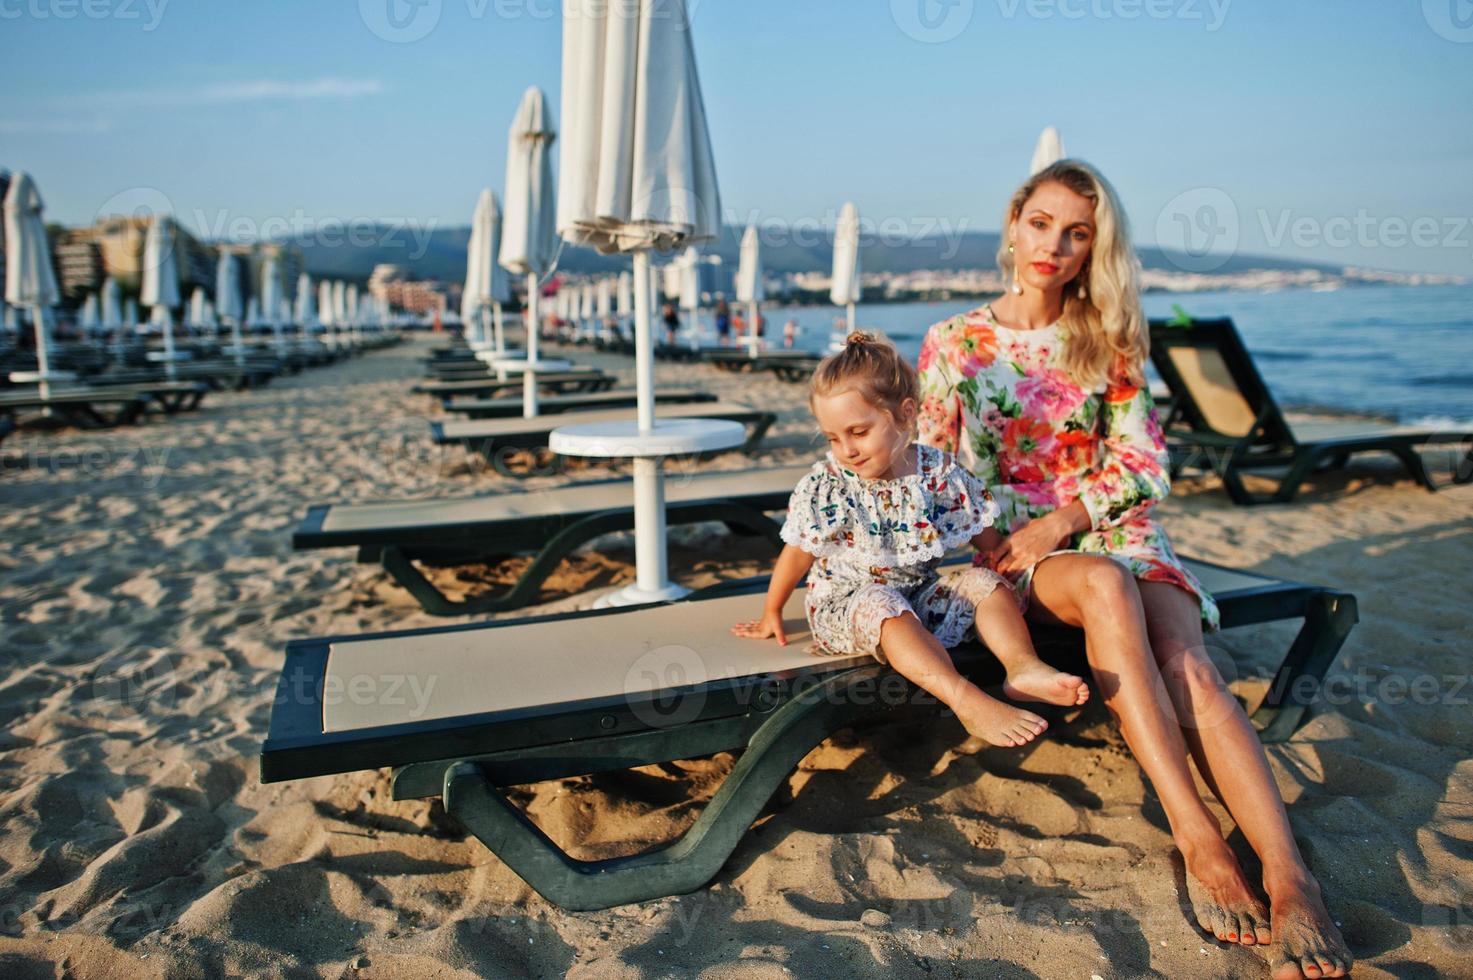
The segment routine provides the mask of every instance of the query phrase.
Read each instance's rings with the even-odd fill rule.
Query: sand
[[[594,913],[567,913],[547,903],[431,803],[389,801],[387,771],[262,786],[256,762],[284,644],[296,637],[440,625],[380,571],[343,551],[291,552],[290,532],[309,504],[535,490],[570,476],[509,480],[427,440],[431,400],[406,394],[425,346],[421,341],[246,392],[212,395],[201,412],[113,432],[18,433],[6,442],[0,484],[0,654],[0,816],[0,977],[422,977],[1237,976],[1265,976],[1262,954],[1205,940],[1182,910],[1184,886],[1159,804],[1102,711],[1092,708],[1030,748],[957,755],[962,731],[948,716],[841,734],[812,751],[709,888],[686,896]],[[1367,977],[1473,976],[1473,740],[1469,591],[1473,486],[1428,495],[1376,459],[1316,482],[1294,507],[1234,509],[1213,480],[1185,480],[1159,511],[1183,554],[1356,593],[1363,620],[1336,664],[1342,694],[1269,756],[1302,844]],[[733,761],[727,756],[527,787],[516,795],[543,829],[581,857],[621,854],[668,838],[692,822]],[[800,386],[694,366],[660,365],[661,384],[704,384],[724,397],[783,410],[760,462],[801,462],[817,453]],[[766,544],[698,528],[678,531],[671,567],[689,585],[757,573],[771,560]],[[574,557],[533,612],[584,608],[593,590],[632,580],[632,540],[616,534]],[[1264,660],[1282,651],[1286,630],[1266,627],[1214,639],[1245,698],[1259,695]],[[517,571],[512,564],[433,573],[444,584],[474,591]],[[727,454],[702,466],[739,469],[753,461]],[[579,355],[630,377],[628,360]]]

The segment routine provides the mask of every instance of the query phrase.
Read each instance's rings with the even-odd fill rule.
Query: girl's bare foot
[[[1065,707],[1085,704],[1089,696],[1089,688],[1085,681],[1078,676],[1059,671],[1038,660],[1032,665],[1011,671],[1003,685],[1003,691],[1009,698],[1041,702]]]
[[[1269,944],[1274,937],[1270,924],[1270,911],[1253,891],[1232,851],[1217,832],[1204,832],[1191,844],[1179,845],[1185,861],[1188,878],[1188,894],[1198,925],[1221,941],[1249,946]]]
[[[953,705],[953,710],[970,735],[998,746],[1020,746],[1032,741],[1047,728],[1046,720],[1031,712],[1002,702],[975,688]]]
[[[1291,980],[1346,976],[1354,962],[1342,935],[1325,908],[1318,884],[1311,877],[1287,886],[1270,889],[1272,904],[1272,941],[1268,950],[1268,960],[1275,980]]]

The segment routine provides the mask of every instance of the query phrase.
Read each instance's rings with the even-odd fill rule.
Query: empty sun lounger
[[[634,528],[633,481],[620,479],[578,483],[533,493],[507,493],[469,499],[312,506],[293,536],[294,549],[356,547],[359,562],[377,562],[432,615],[462,615],[519,608],[537,600],[541,585],[563,559],[585,543],[605,534]],[[777,546],[779,527],[765,512],[785,508],[793,488],[810,467],[803,466],[673,476],[666,481],[667,522],[671,525],[715,521],[765,536]],[[502,592],[457,601],[444,594],[413,565],[415,560],[447,564],[469,564],[517,554],[536,555],[512,587]]]
[[[146,395],[132,388],[99,388],[95,389],[65,389],[52,392],[44,399],[38,391],[0,392],[0,415],[13,417],[14,427],[36,418],[45,418],[87,429],[108,428],[135,423],[143,414],[152,400]]]
[[[569,910],[599,909],[697,890],[718,873],[772,794],[811,748],[841,728],[903,714],[911,704],[932,715],[936,704],[871,658],[809,656],[801,591],[785,607],[789,646],[732,637],[728,625],[753,615],[767,580],[757,579],[719,587],[672,604],[395,633],[296,641],[288,645],[260,763],[263,783],[392,767],[394,799],[441,798],[446,811],[546,899]],[[735,766],[695,823],[677,840],[636,855],[595,861],[575,860],[544,834],[504,793],[506,787],[709,755],[740,749]],[[1281,740],[1295,731],[1358,616],[1353,595],[1188,562],[1219,601],[1224,628],[1291,619],[1304,622],[1253,717],[1265,741]],[[997,660],[972,644],[955,651],[959,669],[985,685],[1002,680]],[[1059,667],[1083,664],[1079,633],[1040,630],[1042,641],[1068,651]]]
[[[1302,483],[1316,471],[1343,467],[1353,453],[1386,452],[1398,458],[1412,477],[1430,490],[1438,489],[1421,455],[1419,448],[1467,443],[1468,434],[1362,421],[1291,423],[1285,419],[1231,320],[1197,320],[1183,327],[1156,320],[1151,323],[1151,358],[1174,397],[1166,431],[1172,447],[1172,476],[1189,467],[1217,472],[1232,500],[1239,505],[1293,501]],[[1283,470],[1274,494],[1266,495],[1250,493],[1242,479],[1244,472]],[[1473,476],[1473,450],[1470,446],[1454,469],[1454,482],[1465,483]]]
[[[429,380],[415,385],[410,391],[417,394],[427,394],[438,398],[467,397],[493,398],[518,393],[523,389],[524,381],[520,375],[503,379],[486,376],[462,380]],[[618,378],[596,370],[586,368],[562,372],[542,373],[537,376],[538,390],[550,394],[564,394],[605,391],[613,387]]]
[[[591,409],[634,407],[638,404],[635,390],[614,391],[556,396],[540,399],[538,405],[540,414],[550,414]],[[443,404],[445,410],[464,414],[471,418],[501,418],[523,415],[523,402],[521,396],[489,399],[446,399]],[[684,404],[716,401],[716,396],[707,392],[691,389],[657,389],[655,393],[656,404]]]
[[[633,412],[628,407],[578,412],[575,419],[565,414],[548,417],[456,420],[435,420],[430,422],[432,440],[439,445],[464,445],[467,450],[484,455],[501,474],[509,476],[529,475],[507,467],[506,450],[545,449],[552,429],[575,421],[582,424],[633,420]],[[776,419],[775,413],[754,409],[749,406],[718,402],[707,403],[656,405],[656,418],[715,418],[740,422],[748,427],[748,439],[740,445],[720,452],[736,450],[749,453],[758,445]],[[552,472],[560,471],[563,457],[552,456]],[[536,471],[540,474],[548,471],[540,466]]]

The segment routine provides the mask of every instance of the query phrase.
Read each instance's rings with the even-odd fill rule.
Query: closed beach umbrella
[[[500,306],[510,298],[510,285],[506,272],[497,261],[501,239],[501,209],[493,192],[488,188],[482,191],[474,213],[471,238],[468,248],[468,263],[465,291],[462,304],[462,317],[469,322],[473,318],[477,328],[477,340],[483,344],[488,341],[485,326],[485,311],[491,309],[495,323],[494,349],[499,353],[504,352],[504,338],[501,326]]]
[[[616,287],[616,315],[621,326],[632,318],[634,314],[633,303],[633,274],[628,271],[622,271],[618,277]]]
[[[123,324],[128,331],[134,331],[139,325],[138,306],[136,300],[130,297],[124,303]]]
[[[633,256],[637,400],[637,425],[605,436],[578,426],[552,434],[554,452],[561,445],[599,455],[611,451],[633,456],[636,536],[636,584],[604,602],[646,602],[672,598],[685,592],[668,581],[662,475],[659,452],[697,451],[739,443],[743,437],[741,426],[710,420],[655,420],[650,252],[683,248],[716,238],[720,229],[719,191],[684,0],[640,0],[614,4],[601,0],[566,0],[563,27],[562,127],[557,231],[570,243],[591,246],[602,254],[625,253]],[[611,439],[600,452],[596,439]]]
[[[178,281],[178,275],[171,221],[168,215],[155,215],[149,226],[145,244],[143,284],[140,299],[143,305],[151,308],[151,320],[159,325],[164,335],[164,356],[167,375],[173,380],[177,375],[176,357],[173,332],[172,308],[181,304]]]
[[[315,295],[310,275],[302,271],[298,276],[295,301],[295,319],[300,330],[305,333],[315,326],[316,320],[316,312]]]
[[[688,312],[690,323],[690,334],[692,348],[698,346],[701,326],[699,312],[701,302],[700,255],[696,248],[690,246],[677,261],[676,265],[679,270],[677,293],[680,306]]]
[[[1061,136],[1058,130],[1052,126],[1048,126],[1042,132],[1036,145],[1030,167],[1030,176],[1036,174],[1056,162],[1065,158],[1066,154]]]
[[[262,314],[271,326],[275,346],[279,352],[284,348],[282,306],[284,298],[278,260],[275,256],[269,256],[264,263],[261,275],[260,294],[260,302]]]
[[[218,315],[230,328],[232,340],[231,352],[237,363],[243,363],[245,351],[241,330],[243,314],[238,263],[235,256],[222,250],[217,257],[215,292],[215,304]]]
[[[597,331],[601,336],[606,332],[608,323],[613,314],[615,280],[609,277],[603,277],[597,282],[595,310],[597,318]]]
[[[101,326],[104,331],[111,332],[119,330],[123,323],[123,316],[121,308],[121,292],[117,281],[111,277],[107,277],[104,282],[101,293]]]
[[[186,326],[197,332],[205,328],[207,317],[207,296],[202,287],[196,286],[191,294],[188,306],[188,321]]]
[[[259,296],[253,295],[247,300],[245,318],[247,326],[253,330],[264,325],[260,300]]]
[[[582,329],[585,334],[591,331],[591,324],[595,317],[596,295],[596,290],[593,282],[585,282],[580,289],[580,319],[582,323]]]
[[[339,280],[333,283],[332,290],[332,299],[333,321],[339,330],[348,329],[352,326],[347,314],[346,285],[343,281]]]
[[[851,333],[855,328],[855,306],[861,298],[861,277],[859,252],[860,220],[856,205],[850,202],[843,206],[837,223],[834,242],[831,293],[831,301],[836,305],[845,307],[847,311],[848,328]]]
[[[544,94],[535,85],[525,92],[509,132],[502,236],[498,262],[508,272],[525,277],[527,297],[524,318],[527,337],[527,359],[529,367],[538,364],[540,278],[552,268],[556,253],[556,215],[550,153],[557,136]],[[537,389],[534,370],[524,371],[524,415],[537,415]]]
[[[86,297],[79,313],[78,324],[84,335],[90,338],[96,333],[100,323],[98,295],[90,292]]]
[[[30,309],[35,333],[38,379],[43,397],[49,397],[51,379],[64,377],[50,371],[49,327],[46,314],[60,299],[42,215],[44,206],[38,189],[27,172],[13,173],[4,201],[6,274],[4,300],[13,307]]]
[[[742,240],[735,288],[737,301],[748,305],[749,351],[755,356],[760,339],[757,334],[757,327],[761,300],[765,298],[760,252],[760,239],[757,228],[754,224],[747,227]]]
[[[481,219],[482,206],[490,191],[483,191],[473,214],[467,248],[467,267],[462,291],[461,318],[466,330],[466,338],[474,347],[484,343],[485,338],[480,316],[483,302],[484,286],[486,275],[487,244],[483,238],[483,227]]]

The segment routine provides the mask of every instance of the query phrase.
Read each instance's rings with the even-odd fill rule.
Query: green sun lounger
[[[500,379],[489,375],[463,380],[432,380],[420,382],[411,389],[413,393],[430,395],[438,398],[473,397],[493,398],[518,393],[523,389],[524,381],[521,375]],[[585,368],[563,372],[542,373],[537,376],[537,384],[540,392],[551,394],[566,394],[605,391],[613,387],[617,378],[597,370]]]
[[[0,392],[0,416],[11,417],[13,429],[35,419],[44,418],[85,429],[110,428],[134,423],[145,413],[151,400],[147,395],[133,388],[69,388],[57,390],[44,397],[36,390]]]
[[[631,408],[637,406],[637,394],[633,389],[547,397],[539,400],[538,406],[540,414],[550,414],[608,408]],[[464,414],[470,418],[501,418],[523,415],[523,402],[521,396],[486,399],[447,399],[442,404],[446,411]],[[686,404],[716,401],[716,396],[708,392],[691,389],[656,389],[655,400],[657,404]]]
[[[1215,319],[1176,326],[1164,321],[1151,322],[1151,358],[1175,398],[1165,426],[1172,453],[1172,477],[1187,469],[1216,471],[1231,499],[1238,505],[1293,501],[1304,481],[1319,470],[1343,468],[1353,454],[1383,452],[1395,456],[1413,478],[1430,490],[1438,490],[1420,451],[1441,446],[1452,447],[1454,483],[1466,483],[1473,475],[1473,447],[1466,432],[1434,430],[1367,421],[1338,421],[1291,423],[1284,417],[1231,319]],[[1272,474],[1279,473],[1275,492],[1266,495],[1249,492],[1243,480],[1244,473]]]
[[[717,875],[774,792],[811,748],[840,729],[920,710],[934,716],[936,703],[887,668],[866,657],[823,657],[807,654],[802,591],[785,608],[789,646],[733,638],[728,625],[755,614],[766,579],[727,584],[670,604],[436,629],[295,641],[288,645],[260,763],[263,783],[392,767],[394,799],[441,798],[446,811],[546,899],[569,910],[599,909],[696,890]],[[742,755],[695,823],[675,841],[632,856],[592,861],[575,859],[553,842],[505,793],[507,787],[732,751]],[[1267,742],[1292,734],[1315,699],[1322,679],[1358,618],[1353,595],[1190,562],[1189,566],[1217,596],[1225,628],[1285,620],[1303,622],[1253,719]],[[954,652],[959,668],[981,684],[1002,680],[996,659],[970,644]],[[1077,632],[1040,630],[1039,639],[1064,666],[1083,668],[1081,638]]]
[[[532,493],[516,492],[464,499],[312,506],[292,537],[296,550],[354,547],[360,563],[377,562],[432,615],[460,615],[516,609],[536,601],[542,584],[566,556],[601,535],[634,528],[633,480],[616,479],[577,483]],[[766,513],[786,508],[793,487],[810,469],[808,465],[765,469],[669,475],[664,490],[669,525],[719,521],[738,531],[763,535],[779,547],[778,526]],[[445,595],[414,566],[415,560],[439,564],[471,564],[522,554],[536,556],[512,587],[502,592],[460,600]]]
[[[530,471],[515,469],[508,465],[510,453],[520,450],[541,450],[546,448],[551,431],[561,425],[633,421],[634,413],[630,408],[614,408],[542,417],[430,421],[431,438],[437,445],[462,445],[469,451],[484,456],[502,475],[519,478],[562,472],[564,457],[554,455],[548,460],[542,461]],[[776,418],[776,414],[743,405],[717,402],[656,406],[656,418],[711,418],[737,421],[748,427],[748,437],[745,442],[730,449],[701,454],[699,458],[708,458],[723,452],[737,451],[750,452],[757,447]]]

